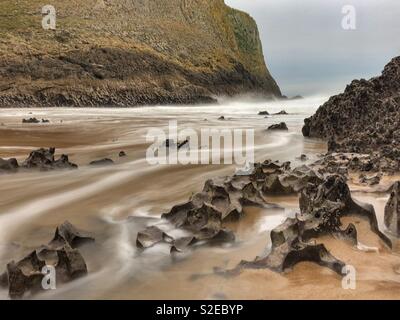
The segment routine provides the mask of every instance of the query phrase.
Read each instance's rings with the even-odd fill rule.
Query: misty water
[[[144,299],[239,298],[290,298],[293,287],[305,289],[303,298],[312,287],[316,276],[330,274],[325,284],[321,282],[318,288],[319,292],[338,287],[340,280],[330,271],[304,264],[307,272],[295,273],[287,278],[266,270],[269,286],[268,290],[250,273],[232,281],[213,275],[213,268],[233,268],[243,259],[251,260],[269,250],[269,231],[298,209],[298,196],[270,198],[270,201],[281,205],[284,209],[247,208],[245,219],[227,226],[235,232],[236,240],[234,244],[216,247],[197,247],[182,255],[171,257],[168,246],[158,245],[144,252],[136,249],[136,233],[147,226],[156,224],[173,235],[177,231],[160,218],[162,213],[168,212],[172,206],[186,201],[192,193],[200,191],[206,179],[233,174],[237,167],[232,165],[150,165],[146,160],[146,151],[150,144],[145,137],[151,127],[167,130],[169,120],[178,120],[178,130],[189,128],[199,131],[203,128],[255,129],[255,157],[257,161],[271,160],[291,161],[293,166],[304,164],[296,158],[307,153],[310,162],[316,159],[318,154],[327,151],[324,141],[304,138],[300,132],[304,118],[310,116],[325,101],[326,97],[315,97],[302,100],[265,102],[227,101],[215,106],[178,106],[117,109],[92,108],[82,109],[63,108],[35,109],[0,109],[0,158],[16,157],[19,161],[25,159],[29,152],[40,147],[56,147],[56,155],[69,154],[70,161],[79,165],[79,170],[46,172],[24,172],[0,176],[0,268],[5,267],[10,260],[18,260],[52,238],[56,226],[67,220],[80,229],[90,231],[97,241],[84,245],[80,250],[88,266],[88,275],[76,281],[58,286],[56,290],[46,292],[29,298],[80,299],[103,298]],[[113,159],[116,165],[97,168],[89,167],[88,162],[105,157]],[[267,126],[285,121],[290,131],[266,132]],[[21,120],[28,117],[50,119],[50,124],[22,124]],[[257,112],[265,110],[272,114],[286,109],[289,115],[260,116]],[[387,199],[383,196],[373,200],[382,204]],[[117,157],[121,149],[127,153],[126,157]],[[0,294],[0,298],[8,298],[4,289]],[[204,275],[196,280],[192,275]],[[217,120],[224,115],[225,121]]]

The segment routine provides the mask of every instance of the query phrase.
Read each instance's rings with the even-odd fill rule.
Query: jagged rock
[[[270,115],[268,111],[261,111],[257,114],[260,115],[266,116]]]
[[[178,141],[177,143],[172,139],[166,139],[166,140],[162,145],[162,147],[169,148],[173,148],[178,150],[185,146],[188,146],[189,142],[189,138],[186,139],[182,141]]]
[[[91,234],[79,230],[75,227],[68,221],[65,221],[64,223],[57,227],[55,233],[54,237],[49,244],[50,247],[57,248],[62,247],[67,243],[71,248],[75,248],[84,243],[94,241],[94,239]]]
[[[61,249],[57,250],[57,254],[58,260],[56,267],[57,278],[63,282],[67,282],[76,279],[85,275],[88,273],[86,262],[78,250],[72,248],[68,246],[65,246]]]
[[[51,122],[47,119],[42,119],[41,122],[44,123],[49,123]]]
[[[36,118],[27,118],[29,119],[24,119],[23,118],[22,123],[29,123],[29,124],[33,123],[36,124],[41,122]]]
[[[295,193],[295,190],[288,184],[281,180],[283,180],[280,175],[276,174],[270,174],[266,179],[262,189],[263,193],[264,194],[268,195],[269,194],[286,195]]]
[[[111,159],[107,158],[103,158],[103,159],[96,160],[89,163],[90,166],[104,166],[113,165],[114,163],[115,162]]]
[[[323,244],[316,244],[315,239],[323,235],[329,234],[336,238],[347,242],[354,247],[358,247],[357,230],[353,224],[349,224],[345,230],[341,229],[341,218],[350,215],[357,215],[369,220],[372,229],[387,245],[391,247],[391,242],[384,234],[379,231],[374,208],[370,205],[359,203],[352,199],[349,189],[342,176],[332,175],[320,184],[309,184],[303,190],[299,201],[300,207],[300,213],[293,218],[289,218],[282,224],[271,231],[272,249],[266,257],[257,258],[253,261],[243,261],[234,269],[227,272],[234,275],[247,268],[268,268],[277,272],[284,272],[290,269],[300,262],[305,261],[313,262],[331,269],[342,275],[345,263],[332,256]]]
[[[323,244],[318,244],[308,243],[303,240],[302,227],[301,222],[296,219],[289,218],[282,224],[271,231],[271,236],[272,246],[271,251],[265,258],[258,258],[254,261],[242,261],[234,271],[235,274],[243,269],[258,269],[267,268],[277,272],[285,272],[291,269],[297,264],[304,261],[313,262],[331,269],[340,274],[341,274],[345,264],[330,254]]]
[[[390,197],[385,207],[384,220],[385,225],[391,232],[397,236],[400,236],[400,182],[398,181],[392,186],[391,191]]]
[[[390,167],[394,167],[395,171],[399,171],[400,147],[400,101],[399,97],[400,87],[400,57],[396,57],[390,63],[385,66],[381,76],[366,80],[355,80],[345,88],[344,93],[332,97],[317,110],[316,114],[305,120],[303,131],[304,136],[323,138],[329,140],[328,146],[329,152],[343,152],[375,155],[373,157],[377,159],[376,163],[372,163],[363,171],[370,171],[380,162],[387,162]]]
[[[287,127],[286,123],[282,122],[281,123],[272,125],[267,128],[267,130],[272,131],[270,130],[275,130],[288,131],[288,127]]]
[[[54,238],[48,245],[39,247],[24,258],[17,262],[12,261],[7,264],[6,272],[1,275],[0,280],[1,286],[8,287],[10,298],[15,299],[22,298],[26,292],[35,293],[42,289],[41,284],[43,278],[42,269],[45,266],[54,266],[57,278],[57,283],[61,283],[70,281],[87,274],[87,267],[84,259],[78,250],[71,247],[81,244],[85,240],[89,240],[93,241],[94,239],[87,236],[85,232],[78,231],[75,227],[68,222],[57,227]]]
[[[173,238],[171,237],[156,226],[151,226],[138,233],[136,243],[138,248],[145,249],[151,247],[158,243],[163,242],[169,243],[173,242]]]
[[[42,148],[37,150],[32,151],[27,159],[22,163],[21,167],[27,169],[38,169],[42,171],[57,169],[76,169],[78,166],[70,162],[67,155],[62,155],[59,159],[55,160],[54,153],[55,155],[55,148],[51,148],[47,149]]]
[[[126,153],[124,151],[120,151],[119,153],[119,157],[125,157],[126,155]]]
[[[45,266],[45,262],[39,259],[35,250],[33,252],[23,259],[16,263],[13,261],[7,264],[7,270],[9,290],[9,294],[10,298],[15,299],[23,297],[26,291],[31,291],[29,290],[38,291],[40,288],[40,286],[43,275],[41,272],[42,268]]]
[[[18,170],[19,166],[18,162],[15,158],[7,159],[7,160],[0,158],[0,173],[7,172],[15,172]]]
[[[387,246],[392,247],[391,241],[379,229],[375,211],[372,205],[362,203],[352,199],[350,190],[344,178],[338,175],[327,176],[325,181],[319,185],[310,185],[302,191],[299,202],[301,212],[297,219],[304,223],[304,232],[317,232],[318,234],[329,233],[340,231],[340,218],[346,216],[359,216],[368,220],[372,231],[378,235]]]

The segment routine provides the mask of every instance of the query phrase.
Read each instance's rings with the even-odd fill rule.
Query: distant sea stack
[[[324,138],[329,141],[328,145],[329,151],[342,152],[368,153],[379,152],[382,156],[393,159],[400,159],[400,57],[395,57],[384,69],[381,76],[366,80],[355,80],[347,86],[344,93],[332,97],[318,109],[315,115],[305,120],[305,124],[303,128],[303,136]]]
[[[266,97],[281,97],[280,89],[267,69],[256,23],[248,14],[228,7],[223,0],[78,0],[69,1],[52,0],[51,4],[56,8],[56,30],[44,30],[42,26],[41,3],[36,1],[3,1],[0,23],[0,101],[1,107],[26,106],[129,106],[151,104],[185,104],[211,102],[218,96],[233,96],[246,93]]]

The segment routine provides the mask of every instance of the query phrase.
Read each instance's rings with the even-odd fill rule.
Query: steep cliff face
[[[252,93],[266,97],[281,96],[279,88],[269,73],[265,64],[260,40],[256,23],[248,14],[227,7],[223,0],[55,0],[20,0],[16,1],[0,0],[0,106],[40,105],[53,106],[127,105],[207,102],[219,95],[234,95],[244,93]],[[47,4],[54,5],[57,15],[57,29],[52,31],[42,29],[41,7]]]
[[[324,138],[329,140],[329,151],[364,153],[378,153],[387,158],[399,160],[400,156],[400,57],[396,57],[390,63],[385,66],[381,76],[366,80],[355,80],[345,88],[344,93],[331,97],[326,103],[319,108],[314,116],[305,120],[303,131],[304,136]]]

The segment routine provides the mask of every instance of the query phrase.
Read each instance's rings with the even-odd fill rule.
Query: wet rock
[[[276,174],[270,174],[266,179],[262,189],[263,193],[264,194],[269,195],[273,194],[278,195],[287,195],[291,194],[296,193],[295,191],[290,184],[285,182],[281,177],[280,175]]]
[[[224,116],[220,116],[218,119],[219,121],[223,121],[226,120]]]
[[[267,130],[272,131],[270,130],[275,130],[288,131],[288,127],[287,127],[286,123],[282,122],[281,123],[272,125],[267,128]]]
[[[4,159],[0,158],[0,173],[9,172],[15,172],[18,170],[19,166],[18,161],[15,159],[14,158],[10,159]]]
[[[310,184],[303,190],[299,201],[300,207],[300,213],[296,214],[295,218],[289,218],[282,224],[271,231],[272,248],[269,254],[262,258],[257,258],[253,261],[243,261],[234,269],[226,272],[234,276],[244,269],[256,269],[267,268],[277,272],[284,272],[290,270],[297,264],[304,261],[313,262],[330,269],[342,275],[345,263],[334,257],[323,244],[316,244],[315,239],[326,234],[347,242],[354,247],[358,247],[357,230],[353,224],[349,224],[345,229],[341,229],[341,218],[345,216],[354,215],[368,219],[372,231],[376,233],[387,245],[391,247],[391,242],[378,228],[375,212],[371,205],[359,203],[352,199],[349,189],[342,176],[332,175],[320,184]]]
[[[79,230],[75,227],[68,221],[65,221],[64,223],[57,227],[55,233],[54,237],[49,244],[51,247],[56,248],[61,247],[67,244],[72,248],[75,248],[84,243],[94,241],[93,236],[89,233]]]
[[[96,160],[89,163],[90,166],[107,166],[115,164],[113,163],[115,162],[111,159],[107,158],[103,158],[103,159]]]
[[[2,274],[0,278],[1,286],[8,288],[10,298],[15,299],[23,298],[24,294],[29,292],[33,294],[42,290],[41,283],[44,275],[42,272],[43,267],[47,266],[51,266],[55,268],[57,278],[57,284],[71,281],[87,274],[87,267],[84,259],[78,250],[71,247],[82,243],[82,240],[89,240],[93,241],[95,239],[87,237],[85,232],[78,231],[74,226],[67,222],[57,228],[54,239],[47,245],[41,247],[33,251],[24,258],[17,262],[13,261],[7,264],[6,272]]]
[[[155,226],[151,226],[142,231],[138,233],[136,243],[138,248],[144,249],[149,248],[161,242],[172,243],[174,239],[157,227]]]
[[[384,220],[385,226],[394,234],[399,237],[400,235],[400,182],[396,182],[392,187],[390,197],[385,207]]]
[[[316,232],[319,234],[339,232],[341,224],[340,219],[345,216],[358,216],[368,220],[372,231],[378,235],[387,246],[392,247],[391,241],[379,230],[375,211],[372,205],[367,204],[356,201],[351,196],[350,190],[344,178],[338,175],[327,176],[325,181],[319,185],[310,185],[302,191],[299,202],[301,214],[296,218],[304,223],[304,232]]]
[[[49,123],[51,122],[47,119],[42,119],[41,122],[44,123]]]
[[[119,157],[125,157],[126,155],[126,153],[124,151],[120,151],[119,153]]]
[[[288,115],[288,113],[284,110],[281,111],[273,114],[276,115]]]
[[[268,111],[261,111],[257,114],[260,115],[266,116],[270,115]]]
[[[26,169],[37,169],[43,171],[58,169],[76,169],[77,165],[70,162],[67,155],[62,155],[59,159],[55,160],[55,148],[51,148],[47,149],[42,148],[37,150],[32,151],[29,156],[20,166]]]
[[[31,123],[35,124],[40,123],[40,120],[36,119],[38,118],[32,117],[34,118],[30,118],[24,119],[23,118],[22,123],[33,124]]]

